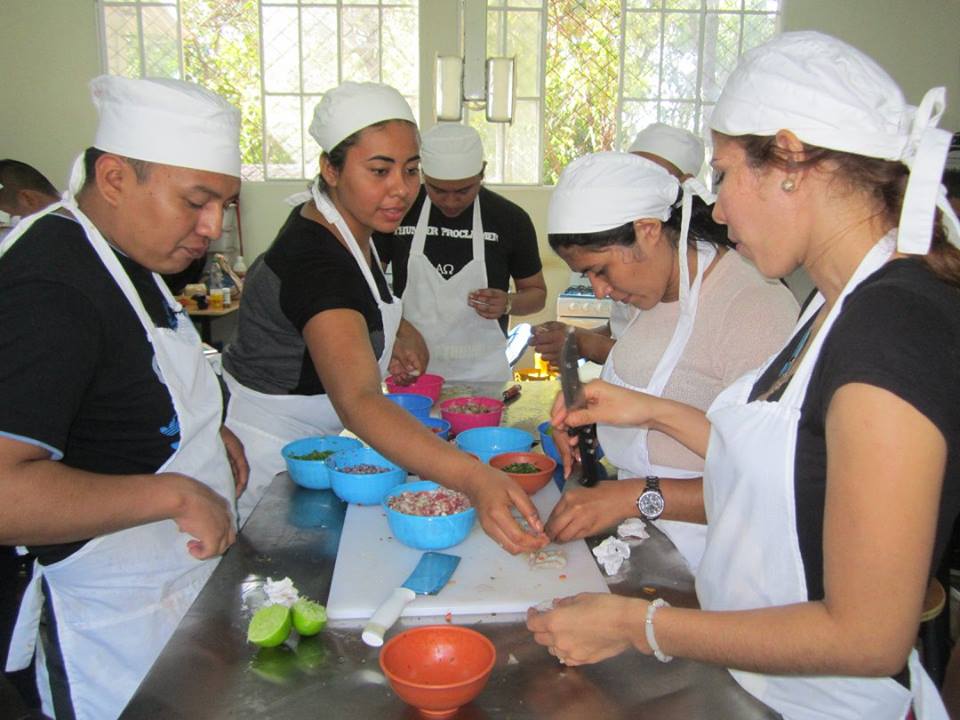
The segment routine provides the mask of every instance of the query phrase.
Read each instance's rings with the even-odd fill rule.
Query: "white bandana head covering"
[[[408,103],[396,89],[388,85],[370,82],[345,82],[337,87],[326,92],[315,108],[309,132],[325,153],[329,153],[341,142],[354,133],[376,123],[392,120],[403,120],[417,124]]]
[[[220,96],[193,83],[165,78],[131,78],[107,75],[101,75],[90,82],[92,100],[99,113],[99,121],[93,146],[100,150],[138,160],[241,177],[241,161],[239,148],[240,112]],[[85,177],[81,155],[74,164],[66,197],[75,194],[82,187]]]
[[[459,180],[477,176],[483,169],[484,154],[481,139],[478,131],[471,127],[455,123],[446,123],[436,125],[424,134],[421,141],[421,167],[423,174],[437,180]]]
[[[951,241],[960,246],[960,224],[948,204],[940,182],[951,133],[936,128],[945,106],[945,90],[941,86],[927,92],[918,108],[907,104],[898,85],[878,64],[857,49],[827,34],[807,31],[784,34],[744,54],[734,72],[730,75],[710,118],[711,129],[730,136],[747,135],[771,136],[783,129],[791,131],[803,142],[824,148],[903,163],[911,170],[899,223],[898,251],[920,255],[928,252],[935,205],[942,209]]]
[[[705,151],[704,142],[691,132],[661,123],[652,123],[639,132],[628,149],[629,153],[642,152],[655,155],[673,164],[685,175],[698,176],[704,163]]]

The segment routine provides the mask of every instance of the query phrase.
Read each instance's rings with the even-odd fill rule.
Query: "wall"
[[[4,67],[2,87],[4,102],[0,104],[0,157],[14,157],[34,164],[59,186],[64,186],[73,155],[90,143],[95,127],[95,114],[88,97],[87,82],[100,71],[95,0],[0,0],[0,67]],[[911,103],[917,103],[925,90],[936,84],[947,85],[950,107],[940,126],[960,131],[960,43],[957,38],[960,21],[960,0],[786,0],[782,23],[785,30],[818,29],[830,32],[870,53],[899,81]],[[242,195],[242,226],[248,263],[269,245],[288,210],[282,198],[302,188],[302,182],[270,182],[245,185]],[[458,53],[457,4],[454,0],[421,0],[421,118],[432,117],[433,60],[436,54]],[[534,322],[553,317],[557,292],[568,285],[569,272],[546,245],[546,212],[551,189],[507,186],[494,188],[528,210],[538,231],[550,295],[545,311],[528,319]]]

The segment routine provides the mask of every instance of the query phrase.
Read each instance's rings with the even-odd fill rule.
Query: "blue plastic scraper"
[[[459,556],[430,551],[423,553],[416,567],[401,587],[396,588],[374,613],[363,629],[362,638],[367,645],[378,647],[383,644],[386,631],[395,623],[408,603],[414,600],[417,594],[432,595],[439,593],[447,583],[460,562]]]

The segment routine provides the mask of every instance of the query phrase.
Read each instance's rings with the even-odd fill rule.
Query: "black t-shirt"
[[[85,237],[80,226],[72,220],[54,214],[37,221],[0,260],[0,395],[0,434],[44,448],[69,467],[105,474],[155,473],[177,448],[181,434],[170,394],[157,374],[153,350],[139,319]],[[122,254],[117,254],[157,327],[176,327],[177,322],[191,322],[185,314],[173,315],[151,273]],[[83,543],[32,548],[44,563],[64,557]]]
[[[353,309],[360,313],[366,322],[375,356],[379,358],[385,346],[382,318],[377,303],[361,270],[353,256],[326,227],[301,215],[302,205],[294,208],[269,249],[252,264],[245,278],[243,302],[240,308],[237,334],[224,353],[223,361],[225,369],[246,387],[267,394],[317,395],[325,392],[302,335],[305,326],[317,313],[334,309]],[[382,300],[393,301],[387,283],[379,267],[373,267],[372,272]]]
[[[480,204],[485,243],[485,265],[489,287],[507,291],[511,279],[525,279],[542,271],[535,229],[529,215],[516,204],[482,186],[477,197]],[[455,218],[448,218],[434,205],[431,210],[423,252],[443,278],[449,278],[456,274],[473,258],[472,246],[473,204]],[[413,237],[423,204],[427,195],[425,187],[421,186],[420,192],[413,205],[392,235],[373,234],[381,261],[392,266],[394,293],[401,298],[407,282],[407,262]],[[509,319],[504,317],[500,319],[502,328],[506,331]]]
[[[960,507],[960,290],[939,281],[919,259],[900,259],[889,262],[864,281],[846,300],[817,360],[801,410],[795,461],[795,499],[799,545],[804,564],[809,600],[823,599],[823,517],[826,487],[825,421],[830,402],[836,390],[849,383],[863,383],[882,388],[905,400],[927,417],[945,436],[948,452],[931,573],[938,567]],[[751,394],[751,401],[772,385],[803,338],[812,318],[756,382]],[[904,477],[904,496],[909,502],[910,478]],[[779,400],[785,388],[780,389],[768,399]],[[891,507],[891,519],[896,517],[896,509]]]

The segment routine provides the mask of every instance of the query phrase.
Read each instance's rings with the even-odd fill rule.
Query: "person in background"
[[[724,665],[742,687],[787,719],[858,718],[889,720],[947,718],[941,699],[914,650],[923,600],[932,570],[938,567],[960,504],[960,223],[938,187],[951,134],[935,127],[944,109],[944,88],[929,90],[917,108],[908,105],[895,81],[865,54],[835,38],[815,32],[786,33],[746,53],[729,78],[710,117],[718,192],[714,212],[742,253],[768,278],[782,277],[802,263],[818,289],[789,341],[770,361],[724,390],[707,411],[596,381],[586,386],[587,410],[568,411],[558,399],[553,419],[560,428],[607,421],[660,429],[706,457],[702,498],[662,486],[663,515],[674,518],[705,511],[710,526],[707,546],[695,580],[700,609],[675,608],[662,601],[586,594],[562,600],[554,611],[527,615],[534,638],[570,664],[596,662],[634,647],[664,662],[675,656]]]
[[[394,294],[403,298],[404,317],[422,333],[430,354],[429,371],[454,381],[508,381],[513,377],[506,358],[506,336],[510,317],[537,313],[545,306],[546,290],[535,230],[528,214],[522,208],[482,186],[486,163],[480,136],[474,128],[458,124],[439,124],[423,135],[421,154],[423,184],[410,210],[393,233],[374,236],[384,267],[392,266]],[[510,292],[511,278],[516,290]]]
[[[680,182],[699,176],[704,162],[705,151],[703,141],[691,132],[661,123],[652,123],[638,133],[628,151],[661,166]],[[575,328],[577,345],[580,357],[603,365],[615,341],[620,337],[637,310],[627,303],[613,301],[609,321],[598,328]],[[566,333],[567,324],[556,321],[548,321],[535,327],[529,344],[550,364],[558,365],[560,348]]]
[[[233,506],[246,481],[247,467],[239,441],[221,425],[222,394],[193,325],[157,274],[181,270],[219,235],[224,208],[240,191],[239,112],[216,95],[187,82],[99,76],[90,83],[99,122],[93,146],[77,159],[66,198],[21,221],[0,245],[0,415],[0,544],[28,546],[38,559],[22,604],[6,664],[7,672],[25,668],[36,653],[37,682],[44,713],[53,717],[99,720],[117,718],[236,535]]]
[[[316,108],[309,132],[321,146],[320,172],[309,193],[300,199],[269,249],[252,264],[246,276],[237,334],[225,351],[223,361],[230,398],[226,423],[243,439],[252,465],[250,499],[240,503],[241,522],[285,463],[280,452],[285,443],[310,435],[338,434],[345,428],[410,472],[468,494],[486,531],[511,552],[546,545],[545,535],[524,533],[509,512],[515,506],[535,529],[543,527],[524,491],[512,479],[439,439],[409,413],[383,396],[381,379],[425,367],[425,353],[414,347],[419,335],[402,321],[402,304],[388,289],[371,235],[392,232],[405,215],[418,191],[420,150],[414,117],[405,99],[393,88],[382,84],[347,82],[326,93]]]
[[[0,229],[0,239],[24,216],[37,212],[56,202],[60,199],[58,191],[44,175],[28,164],[12,159],[1,159],[0,164],[0,211],[8,215],[7,227]]]
[[[601,377],[612,384],[683,402],[705,410],[723,388],[781,347],[796,322],[798,307],[791,293],[782,284],[765,280],[750,263],[728,248],[725,228],[710,219],[711,208],[695,192],[710,195],[692,179],[682,186],[665,168],[634,154],[607,152],[580,157],[563,170],[550,202],[548,217],[549,243],[573,271],[585,274],[598,297],[609,297],[637,310],[604,362]],[[596,434],[607,459],[618,469],[618,481],[602,482],[593,488],[575,487],[565,492],[546,524],[547,535],[560,541],[594,535],[630,516],[656,521],[656,515],[646,511],[637,501],[660,481],[682,479],[699,489],[703,467],[703,459],[663,432],[601,424]],[[695,571],[702,555],[706,529],[702,515],[688,521],[664,520],[656,522]]]

